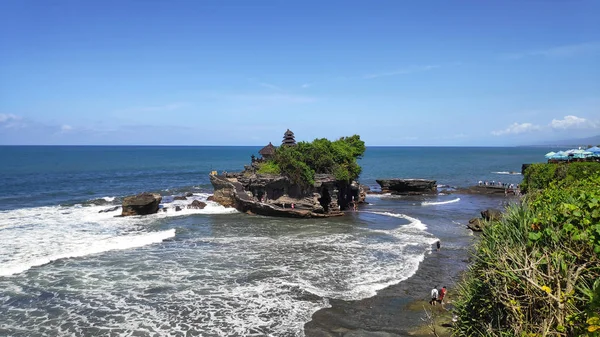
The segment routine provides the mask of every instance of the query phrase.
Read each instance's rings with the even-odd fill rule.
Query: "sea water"
[[[465,227],[466,222],[487,207],[501,207],[504,199],[466,195],[445,195],[409,197],[374,195],[368,197],[369,204],[343,217],[326,219],[288,219],[246,215],[206,200],[213,191],[208,178],[209,171],[239,171],[260,148],[256,147],[0,147],[0,292],[0,335],[21,336],[303,336],[303,326],[315,311],[328,306],[330,299],[354,300],[373,296],[380,289],[410,277],[431,251],[432,244],[441,239],[445,250],[465,249],[473,236]],[[519,172],[522,163],[542,161],[546,148],[383,148],[369,148],[360,163],[363,168],[360,181],[375,189],[377,178],[416,178],[435,179],[441,185],[463,187],[476,184],[480,180],[519,183],[521,175],[504,173]],[[168,211],[142,217],[115,217],[121,210],[100,212],[120,204],[123,197],[144,191],[158,192],[164,196],[162,206]],[[204,201],[208,205],[202,210],[185,208],[194,200]],[[192,194],[187,200],[173,200],[174,196]]]

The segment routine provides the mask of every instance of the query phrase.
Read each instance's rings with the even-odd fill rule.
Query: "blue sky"
[[[444,145],[497,146],[539,143],[543,141],[600,135],[600,1],[270,1],[127,1],[5,0],[0,2],[0,144],[263,145],[271,141],[278,143],[287,127],[294,131],[298,141],[358,134],[369,145]]]

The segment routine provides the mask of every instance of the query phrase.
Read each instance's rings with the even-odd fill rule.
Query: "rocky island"
[[[436,180],[416,179],[399,179],[396,178],[392,179],[377,179],[376,181],[381,187],[381,193],[388,193],[400,195],[416,195],[432,193],[437,193],[437,189]]]
[[[293,131],[285,131],[281,147],[275,147],[270,143],[258,152],[262,156],[257,158],[252,155],[252,162],[240,172],[218,174],[212,171],[210,178],[214,191],[213,201],[227,207],[234,207],[241,212],[260,215],[303,218],[310,217],[326,217],[342,215],[344,210],[351,209],[364,202],[367,188],[359,185],[355,180],[362,171],[356,160],[362,157],[366,147],[359,136],[343,137],[333,142],[326,139],[317,139],[310,143],[306,142],[295,143]]]

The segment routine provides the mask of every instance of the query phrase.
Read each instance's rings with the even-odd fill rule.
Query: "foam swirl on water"
[[[447,204],[459,202],[462,199],[458,198],[455,198],[455,199],[444,201],[434,202],[430,202],[426,201],[421,203],[422,206],[438,205],[442,205]]]

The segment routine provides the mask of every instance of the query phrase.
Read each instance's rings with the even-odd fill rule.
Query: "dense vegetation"
[[[528,189],[537,190],[546,188],[554,181],[564,181],[568,183],[582,179],[594,174],[600,172],[600,163],[594,162],[574,162],[570,163],[548,164],[539,163],[530,165],[526,170],[524,178],[521,187],[522,192],[526,193]]]
[[[458,319],[454,327],[454,335],[462,336],[599,336],[600,329],[600,171],[587,163],[573,163],[569,165],[540,164],[527,170],[525,179],[528,183],[529,191],[522,203],[508,208],[500,222],[489,223],[475,249],[473,263],[458,288],[458,298],[455,309]]]
[[[366,148],[363,142],[357,134],[350,137],[343,137],[333,142],[324,138],[320,139],[316,139],[312,142],[300,142],[293,146],[282,146],[278,147],[272,160],[262,163],[257,173],[273,173],[286,175],[295,183],[303,187],[313,186],[315,174],[333,174],[338,181],[344,181],[348,182],[357,178],[361,172],[361,168],[357,162],[363,155]]]

